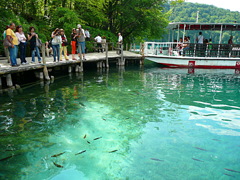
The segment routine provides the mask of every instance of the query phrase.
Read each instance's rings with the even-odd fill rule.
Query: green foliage
[[[234,21],[238,21],[240,18],[240,13],[238,12],[233,12],[229,10],[218,8],[212,5],[193,3],[184,2],[184,3],[179,4],[175,5],[167,4],[165,9],[172,12],[170,18],[169,18],[171,22],[196,22],[197,12],[198,10],[199,12],[199,23],[234,23]],[[232,32],[228,31],[223,33],[222,42],[223,43],[227,43],[228,40],[231,35],[233,35],[234,43],[239,43],[240,41],[239,36],[239,32]],[[206,39],[212,38],[214,44],[215,43],[219,43],[219,32],[214,31],[210,32],[204,31],[203,34]],[[187,36],[191,36],[191,41],[193,42],[195,37],[198,35],[198,31],[187,31]],[[164,40],[168,39],[169,38],[165,37]]]

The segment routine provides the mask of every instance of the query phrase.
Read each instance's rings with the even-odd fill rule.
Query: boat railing
[[[144,56],[150,56],[154,55],[161,56],[177,56],[198,57],[218,57],[233,58],[237,57],[238,59],[240,56],[240,44],[209,44],[211,43],[205,44],[190,43],[172,42],[145,42],[144,45]]]

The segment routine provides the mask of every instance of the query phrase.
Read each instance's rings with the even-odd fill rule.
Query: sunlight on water
[[[74,74],[57,79],[51,84],[39,84],[16,91],[5,92],[0,95],[0,138],[0,163],[1,167],[0,179],[44,180],[80,180],[131,179],[135,180],[150,179],[157,180],[194,179],[240,179],[240,76],[231,71],[211,71],[195,70],[195,74],[188,74],[188,70],[180,69],[163,69],[152,67],[145,67],[145,70],[139,69],[116,70],[97,72],[88,72],[84,74]]]

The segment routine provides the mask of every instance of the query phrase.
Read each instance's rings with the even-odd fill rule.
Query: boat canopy
[[[240,31],[240,24],[238,23],[200,23],[182,22],[178,22],[174,23],[170,23],[167,28],[171,30],[175,30],[179,29],[186,30],[202,30],[219,31]]]

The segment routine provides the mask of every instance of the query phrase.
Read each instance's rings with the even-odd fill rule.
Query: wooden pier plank
[[[41,62],[41,64],[36,61],[36,63],[30,63],[26,65],[21,65],[18,67],[11,67],[9,63],[7,63],[7,60],[0,60],[0,75],[15,73],[33,70],[43,69],[44,66]],[[57,62],[53,62],[53,57],[46,57],[46,63],[47,67],[54,67],[80,63],[80,60],[72,60],[71,57],[73,56],[69,55],[70,60],[68,61],[62,60],[64,61]],[[83,61],[83,63],[93,62],[104,61],[106,60],[106,54],[105,52],[101,53],[87,53],[86,56],[87,61]],[[142,56],[139,54],[127,51],[123,51],[123,57],[130,60],[133,59],[138,59],[140,60]],[[119,55],[115,52],[117,51],[108,51],[108,58],[109,62],[116,60],[117,58],[121,58],[121,55]],[[31,57],[28,57],[26,58],[28,62],[31,62]],[[18,57],[17,61],[19,65],[20,63],[20,59]]]

